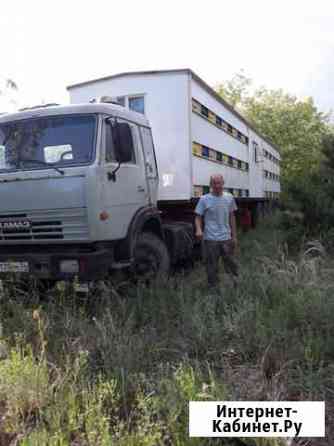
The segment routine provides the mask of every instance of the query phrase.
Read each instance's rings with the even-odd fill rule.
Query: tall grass
[[[85,298],[80,299],[62,285],[42,298],[31,288],[29,295],[6,285],[1,297],[1,313],[2,333],[0,355],[5,358],[0,361],[0,416],[5,415],[5,422],[0,422],[0,445],[17,441],[24,445],[211,445],[218,441],[188,438],[187,405],[189,400],[257,399],[324,399],[333,394],[334,327],[332,316],[334,310],[332,262],[320,245],[306,246],[291,258],[283,242],[284,236],[272,220],[266,220],[257,230],[242,237],[240,255],[241,273],[240,282],[236,290],[228,277],[222,275],[222,286],[218,293],[208,293],[203,267],[198,264],[190,274],[178,273],[163,287],[153,283],[151,287],[116,282],[104,283]],[[226,440],[218,444],[268,446],[282,444],[273,440]]]

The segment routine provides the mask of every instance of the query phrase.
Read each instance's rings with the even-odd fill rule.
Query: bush
[[[11,350],[8,358],[0,361],[0,401],[6,408],[5,430],[8,432],[15,432],[19,431],[45,408],[49,401],[50,396],[49,377],[47,364],[44,360],[36,361],[29,346],[22,346],[19,341],[17,346]]]

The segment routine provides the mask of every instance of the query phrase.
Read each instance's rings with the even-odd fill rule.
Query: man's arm
[[[230,205],[229,222],[231,230],[231,237],[234,243],[234,244],[236,248],[238,243],[237,236],[236,220],[235,213],[236,209],[237,211],[237,206],[234,198],[232,196],[232,199]]]
[[[201,240],[203,237],[203,216],[205,212],[205,200],[202,196],[199,200],[196,206],[195,211],[195,235],[198,240]]]
[[[201,215],[197,214],[195,217],[195,235],[197,239],[201,240],[203,236],[203,219]]]
[[[238,242],[237,239],[236,221],[235,215],[234,211],[231,211],[229,215],[229,220],[231,231],[231,236],[234,242],[236,248]]]

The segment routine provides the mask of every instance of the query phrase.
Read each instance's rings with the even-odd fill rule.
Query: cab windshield
[[[0,124],[0,172],[17,170],[34,169],[44,169],[50,167],[58,166],[62,168],[69,166],[89,163],[93,161],[96,124],[96,117],[93,115],[70,115],[66,116],[43,117],[12,122],[8,122]]]

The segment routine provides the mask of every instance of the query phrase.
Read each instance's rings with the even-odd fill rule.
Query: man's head
[[[223,191],[224,183],[224,179],[222,175],[220,174],[214,174],[216,175],[212,175],[210,179],[210,186],[213,194],[216,195],[221,195]]]

